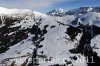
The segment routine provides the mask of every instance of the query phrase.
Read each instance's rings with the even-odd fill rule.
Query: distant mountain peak
[[[48,12],[47,14],[53,16],[62,16],[66,13],[65,12],[62,8],[58,8],[60,9],[55,9]]]
[[[64,13],[64,10],[61,8],[60,7],[57,11],[60,13]]]
[[[69,14],[70,15],[74,15],[85,14],[89,12],[100,12],[100,7],[81,7],[79,8],[70,10],[66,12],[67,16]]]

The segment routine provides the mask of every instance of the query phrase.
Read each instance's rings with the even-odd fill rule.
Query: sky
[[[85,6],[93,7],[100,6],[100,0],[0,0],[0,7],[13,8],[14,8],[29,9],[41,12],[47,12],[54,9],[58,9],[61,8],[65,10],[76,9],[74,8],[84,7],[82,6],[86,7]]]

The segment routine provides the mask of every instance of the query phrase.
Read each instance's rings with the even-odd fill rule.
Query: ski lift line
[[[62,23],[63,22],[55,21],[58,23],[65,26],[70,26],[70,25]]]
[[[93,24],[92,26],[91,24],[91,35],[92,39],[94,35],[93,30]],[[93,23],[92,24],[95,23],[94,22],[93,20]]]

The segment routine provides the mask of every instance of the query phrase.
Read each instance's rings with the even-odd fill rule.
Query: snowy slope
[[[51,53],[50,55],[52,55],[52,54],[51,52],[53,51],[49,49],[51,48],[48,48],[48,47],[51,43],[51,42],[48,41],[53,39],[52,38],[54,35],[55,37],[58,36],[58,39],[62,38],[63,40],[59,42],[58,41],[59,45],[58,47],[59,47],[61,42],[63,42],[64,45],[65,43],[64,37],[65,35],[64,31],[65,33],[66,29],[66,26],[59,26],[59,23],[56,22],[58,22],[65,23],[63,24],[68,24],[76,18],[73,16],[68,16],[70,15],[63,17],[52,17],[45,14],[44,14],[34,11],[33,14],[35,15],[31,16],[30,15],[24,16],[26,17],[19,22],[15,21],[12,26],[11,24],[9,27],[12,28],[18,27],[20,26],[19,30],[29,29],[29,28],[31,29],[33,25],[38,24],[36,23],[40,23],[42,24],[38,25],[41,30],[43,29],[45,25],[49,25],[48,29],[47,27],[48,34],[46,35],[50,35],[48,36],[44,36],[45,38],[44,42],[40,44],[42,45],[45,41],[49,42],[49,44],[47,44],[47,47],[46,47],[42,47],[44,48],[43,50],[45,53],[45,48],[47,48],[50,50],[47,51]],[[31,54],[32,57],[32,52],[34,51],[32,51],[34,47],[34,44],[32,42],[32,38],[34,35],[33,33],[33,36],[29,34],[27,39],[25,39],[19,42],[13,46],[8,49],[10,50],[8,50],[4,53],[0,54],[0,57],[3,57],[1,58],[0,59],[1,63],[5,64],[6,63],[10,65],[10,64],[14,62],[12,61],[15,61],[15,64],[18,66],[19,66],[25,62],[25,61],[30,55],[27,56],[28,55],[26,54]],[[58,48],[58,49],[53,52],[54,53],[55,51],[59,51],[60,53],[64,50],[63,47],[66,45],[62,46],[62,48]],[[19,63],[19,61],[15,59],[21,56],[22,58],[19,59],[24,61]],[[11,16],[13,16],[13,14],[16,15],[17,12],[19,14],[22,15],[18,12],[20,11],[15,10],[17,11],[14,13],[13,13],[9,14]],[[12,35],[16,32],[11,32],[7,34],[10,36]],[[56,32],[55,33],[53,36],[52,37],[51,34],[52,36],[52,31]],[[55,26],[57,28],[55,29],[50,27]],[[61,33],[58,32],[62,32],[62,35],[61,36],[59,35]],[[6,15],[8,15],[8,12],[7,14],[5,12],[5,16]],[[57,32],[59,31],[57,30],[63,30],[61,31]],[[50,38],[50,37],[51,36],[51,38],[51,39],[46,39],[49,38]],[[54,38],[54,40],[56,39],[57,41],[57,38]],[[39,52],[40,50],[37,52],[40,54]],[[22,56],[26,56],[27,57],[23,57]],[[57,34],[56,33],[59,33],[59,34],[55,35]],[[63,49],[60,51],[58,50]],[[24,13],[23,11],[22,14]],[[8,59],[10,60],[5,60]],[[5,10],[7,10],[6,8]],[[12,9],[11,11],[13,11]],[[54,43],[55,44],[55,40]],[[45,44],[43,45],[45,46]],[[55,46],[57,45],[53,45]],[[66,19],[67,18],[69,19]],[[64,33],[64,36],[63,34]]]
[[[98,36],[94,37],[91,41],[91,45],[93,49],[94,52],[97,52],[98,56],[100,56],[100,45],[99,44],[100,40],[99,42],[100,36],[99,34]]]
[[[91,56],[92,56],[91,54],[89,55],[88,54],[90,51],[94,56],[94,52],[96,52],[98,57],[100,56],[99,49],[99,42],[100,36],[99,38],[100,30],[100,15],[99,13],[95,13],[93,12],[82,15],[79,17],[78,17],[74,15],[56,16],[52,16],[35,11],[32,12],[31,10],[23,9],[9,9],[1,7],[0,8],[0,16],[5,15],[7,16],[5,20],[4,18],[3,20],[4,22],[0,28],[0,66],[5,65],[5,66],[9,66],[13,65],[16,66],[20,66],[24,65],[31,66],[35,65],[37,66],[87,66],[89,65],[86,60],[86,56]],[[35,64],[32,60],[34,58],[38,58],[38,62]],[[18,20],[12,19],[16,16],[16,18],[18,18],[22,17],[22,19]],[[98,47],[97,49],[93,48],[93,47],[95,43]],[[64,12],[61,8],[59,13],[61,14]],[[58,62],[53,60],[55,59],[59,59],[60,57],[60,59]],[[44,58],[45,59],[43,63],[39,62],[42,60],[42,62]],[[91,32],[93,32],[93,36],[91,38]],[[89,8],[88,11],[90,11],[93,9]],[[10,18],[11,19],[7,20],[6,19]],[[87,54],[85,53],[88,51],[89,51]],[[95,25],[91,27],[91,25]],[[36,65],[38,63],[40,65]],[[57,13],[56,13],[56,14],[60,15]],[[2,23],[2,18],[1,21]],[[74,22],[74,27],[73,25]],[[92,49],[91,51],[89,50]],[[88,50],[87,48],[88,46]],[[97,62],[96,60],[95,62]],[[75,26],[76,25],[78,26]],[[97,30],[99,31],[96,31]]]
[[[20,15],[32,12],[31,10],[25,9],[10,9],[2,7],[0,7],[0,14],[9,15]]]

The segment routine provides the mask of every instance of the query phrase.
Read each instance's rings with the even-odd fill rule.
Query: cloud
[[[27,7],[35,8],[35,9],[39,8],[43,8],[51,6],[57,3],[65,1],[69,2],[70,1],[74,1],[72,0],[20,0],[20,2],[23,2],[24,6]],[[21,5],[20,3],[19,5]],[[22,4],[22,6],[23,6],[23,5]]]
[[[54,4],[66,1],[66,2],[75,1],[73,0],[1,0],[0,3],[1,1],[0,6],[1,6],[13,8],[32,8],[37,9],[42,8],[46,8],[54,5]]]

